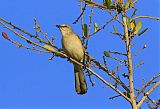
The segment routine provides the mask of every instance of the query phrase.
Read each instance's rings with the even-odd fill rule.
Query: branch
[[[41,48],[42,48],[46,49],[44,47],[33,41],[32,41],[25,37],[21,34],[15,31],[7,26],[0,20],[0,23],[6,28],[18,36],[27,41],[27,42],[37,46]]]
[[[120,22],[122,21],[118,18],[118,14],[114,15],[116,16],[112,15],[112,14],[109,10],[108,12],[111,16],[113,18],[119,22],[122,26],[124,26],[123,22]]]
[[[114,20],[114,18],[113,18],[108,21],[100,28],[95,32],[89,35],[92,36],[101,30],[105,28],[108,24]]]
[[[82,11],[78,18],[71,24],[76,24],[82,16],[83,16],[84,12],[86,9],[87,3],[86,5],[85,3],[84,8],[82,8]]]
[[[102,69],[104,71],[110,76],[118,83],[128,92],[130,91],[126,85],[119,79],[111,73],[111,71],[100,63],[95,59],[92,57],[88,55],[91,61],[94,62],[98,67],[99,65],[99,69]]]
[[[15,31],[13,29],[16,29],[19,30],[21,32],[29,36],[32,38],[32,37],[36,39],[41,43],[44,43],[45,44],[53,46],[54,48],[56,48],[57,50],[59,49],[58,47],[54,46],[54,44],[50,42],[47,42],[41,39],[40,37],[38,37],[37,35],[34,35],[16,26],[16,25],[15,25],[10,22],[2,18],[0,18],[0,22],[5,28],[9,28],[8,26],[7,26],[4,23],[8,24],[9,25],[13,27],[13,29],[11,30],[11,28],[10,28],[10,31],[11,31],[17,35],[17,33],[15,33]],[[43,32],[41,29],[40,30],[42,32]],[[44,35],[44,33],[42,33]],[[3,23],[3,22],[5,22]],[[37,22],[36,22],[37,23]],[[14,32],[13,31],[14,31]],[[19,34],[19,33],[18,34]],[[24,37],[24,36],[23,36]],[[45,36],[46,37],[46,36]],[[24,39],[24,38],[23,38]],[[28,39],[29,40],[29,39]],[[26,41],[27,41],[27,40]]]
[[[83,0],[87,5],[91,6],[95,6],[102,9],[107,10],[115,10],[117,8],[115,6],[111,6],[109,7],[99,4],[95,2],[93,2],[90,0],[91,1],[87,0]]]
[[[133,77],[133,69],[132,62],[131,51],[130,40],[128,34],[127,19],[125,14],[123,11],[122,16],[122,17],[124,25],[124,29],[125,39],[127,40],[125,40],[127,55],[128,65],[129,79],[130,94],[131,102],[132,100],[131,104],[133,109],[137,109],[136,100],[134,98],[134,87],[133,80],[134,82]]]
[[[152,91],[160,85],[160,81],[158,82],[153,86],[152,86],[148,92],[146,92],[140,101],[137,105],[138,109],[140,107],[147,97]]]
[[[156,20],[160,20],[160,18],[156,17],[148,16],[138,16],[134,17],[131,21],[133,21],[140,18],[146,18]]]
[[[145,43],[144,46],[133,55],[132,58],[136,57],[136,56],[142,52],[147,46]]]
[[[159,74],[155,76],[146,83],[141,90],[140,89],[135,98],[137,99],[138,96],[144,91],[146,87],[150,85],[153,81],[154,80],[160,76],[160,72]]]
[[[59,52],[55,50],[52,50],[41,45],[27,38],[23,35],[15,31],[6,25],[4,24],[2,20],[0,20],[0,24],[1,24],[6,28],[21,38],[25,40],[29,43],[36,46],[44,49],[51,52],[48,53],[54,53],[55,55],[55,56],[63,58],[68,58],[71,62],[75,63],[84,67],[94,75],[97,77],[104,83],[110,87],[122,96],[128,101],[130,102],[130,99],[126,96],[120,91],[117,89],[111,84],[106,81],[100,76],[88,67],[87,67],[81,63],[76,61],[76,60],[73,59],[69,57],[65,54],[63,52]],[[121,84],[123,88],[127,91],[129,91],[129,90],[121,80],[116,77],[117,76],[112,75],[112,73],[101,64],[93,58],[90,57],[92,56],[89,56],[94,63],[99,66],[99,69],[102,69],[106,72],[120,84]]]

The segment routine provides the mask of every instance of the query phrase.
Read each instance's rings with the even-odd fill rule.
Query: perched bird
[[[63,25],[56,25],[59,29],[61,31],[62,37],[62,45],[63,49],[67,56],[72,58],[79,62],[82,62],[84,57],[84,53],[85,53],[84,49],[82,45],[82,43],[78,35],[74,33],[74,32],[70,26],[66,24],[61,24]],[[73,63],[74,67],[75,84],[75,88],[77,93],[80,94],[85,94],[87,91],[87,86],[84,74],[84,73],[82,68],[83,67],[77,64]]]

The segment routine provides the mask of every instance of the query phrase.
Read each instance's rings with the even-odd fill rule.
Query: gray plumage
[[[60,29],[62,36],[62,46],[64,50],[64,51],[67,55],[68,56],[74,59],[79,62],[82,62],[83,61],[84,53],[84,47],[83,49],[82,43],[80,39],[74,32],[70,26],[66,24],[62,24],[64,25],[58,25],[56,26]],[[80,94],[85,94],[87,91],[87,86],[83,70],[82,71],[82,67],[77,64],[73,64],[74,66],[75,83],[75,88],[77,93]]]

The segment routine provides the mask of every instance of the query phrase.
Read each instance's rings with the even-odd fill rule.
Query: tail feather
[[[77,93],[80,94],[85,94],[87,91],[87,86],[85,78],[84,73],[81,66],[77,65],[74,65],[74,69],[75,81],[75,88]]]

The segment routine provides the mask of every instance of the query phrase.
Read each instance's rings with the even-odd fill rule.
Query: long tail
[[[84,73],[81,66],[74,64],[74,68],[75,82],[75,87],[77,94],[85,94],[87,91],[87,86],[85,78]]]

